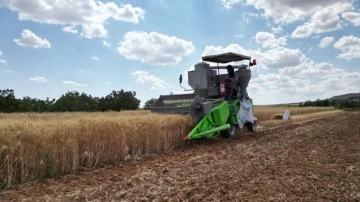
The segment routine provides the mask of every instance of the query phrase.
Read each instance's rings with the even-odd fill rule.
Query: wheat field
[[[170,150],[190,143],[182,140],[190,131],[192,124],[191,116],[175,115],[166,115],[154,114],[148,111],[140,110],[136,111],[81,113],[31,113],[9,114],[0,114],[0,190],[16,184],[20,184],[44,177],[52,177],[62,174],[75,173],[85,169],[97,168],[106,165],[117,164],[127,160],[134,159],[141,155]],[[283,120],[271,120],[275,114],[282,114],[287,108],[291,112],[290,116],[292,121],[297,120],[303,120],[325,116],[339,112],[332,107],[305,107],[301,108],[295,107],[255,107],[255,115],[259,121],[259,126],[263,123],[269,125],[274,121],[274,126]]]

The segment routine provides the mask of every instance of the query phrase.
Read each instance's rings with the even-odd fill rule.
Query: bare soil
[[[339,115],[315,120],[305,123],[294,124],[260,131],[255,135],[243,134],[232,140],[219,139],[206,141],[167,153],[145,156],[139,160],[84,173],[41,180],[35,183],[12,187],[0,194],[0,201],[233,201],[360,201],[360,113],[346,113]]]

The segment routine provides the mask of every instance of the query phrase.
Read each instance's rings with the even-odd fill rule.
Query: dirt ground
[[[219,139],[208,141],[167,153],[148,156],[140,160],[85,173],[42,180],[35,183],[14,187],[0,194],[0,201],[230,201],[234,202],[239,201],[360,201],[360,113],[345,114],[304,123],[263,130],[254,135],[243,134],[232,140]]]

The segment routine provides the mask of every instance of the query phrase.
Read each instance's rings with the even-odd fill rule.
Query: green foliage
[[[149,110],[150,108],[157,100],[156,98],[153,98],[145,102],[144,107],[144,109]]]
[[[15,98],[14,91],[10,89],[5,89],[7,90],[0,90],[0,111],[7,113],[15,112],[17,111],[19,107],[19,103],[17,99]]]
[[[81,111],[85,112],[96,111],[110,111],[133,110],[139,109],[140,100],[136,98],[136,92],[126,91],[122,90],[118,91],[113,91],[109,94],[101,98],[97,97],[93,97],[85,93],[81,93],[74,91],[68,92],[60,96],[59,100],[52,99],[51,101],[48,97],[46,100],[42,100],[28,97],[24,97],[21,99],[16,99],[15,95],[13,90],[9,89],[0,90],[0,112],[8,113],[17,112],[63,112],[67,111],[70,112]]]
[[[320,107],[327,107],[332,106],[338,109],[360,109],[360,99],[352,99],[334,100],[325,99],[323,100],[318,99],[315,101],[309,101],[311,100],[306,101],[303,103],[299,103],[299,107],[313,106]]]

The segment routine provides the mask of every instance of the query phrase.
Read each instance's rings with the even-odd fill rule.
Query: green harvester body
[[[189,94],[161,95],[150,109],[154,113],[191,115],[194,124],[194,128],[190,132],[183,140],[191,139],[210,138],[216,137],[220,134],[224,138],[231,138],[235,137],[237,128],[245,126],[252,132],[256,132],[256,119],[253,115],[254,111],[253,100],[247,95],[247,86],[251,77],[251,73],[250,66],[257,65],[254,59],[249,65],[238,65],[237,71],[235,71],[236,77],[236,82],[237,86],[233,89],[225,88],[227,96],[221,93],[221,84],[228,79],[227,74],[219,74],[219,69],[227,69],[229,66],[218,66],[212,67],[208,64],[203,62],[195,65],[195,70],[188,72],[188,82],[194,92]],[[221,54],[202,57],[203,61],[221,63],[235,62],[245,60],[251,60],[251,57],[229,52]],[[245,121],[241,124],[237,117],[244,117]],[[182,76],[181,74],[179,80],[181,86],[182,80]],[[242,111],[240,106],[247,106]],[[248,103],[244,105],[241,103]]]

